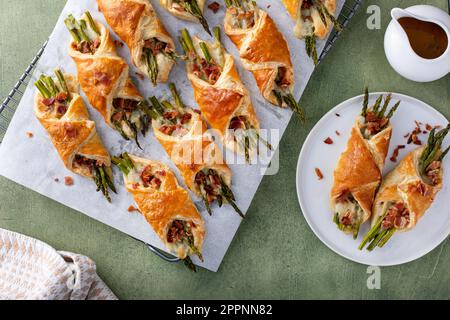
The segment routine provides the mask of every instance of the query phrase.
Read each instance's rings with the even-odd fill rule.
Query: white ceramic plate
[[[338,105],[325,115],[311,131],[304,144],[298,161],[296,178],[298,199],[305,218],[311,228],[318,238],[333,251],[346,258],[366,265],[385,266],[402,264],[418,259],[438,246],[450,233],[450,209],[445,199],[450,199],[450,181],[448,172],[444,172],[444,186],[429,209],[413,230],[403,233],[396,233],[383,248],[377,248],[371,252],[358,250],[358,246],[369,229],[369,222],[362,226],[357,240],[353,240],[352,236],[339,231],[332,220],[332,213],[329,208],[329,196],[333,181],[333,172],[340,155],[345,149],[352,125],[361,111],[363,96],[358,96],[350,99]],[[443,115],[425,103],[411,97],[399,94],[393,94],[392,105],[398,100],[403,101],[392,119],[393,134],[384,172],[385,174],[394,168],[398,162],[394,163],[389,159],[397,145],[406,145],[405,135],[413,130],[415,126],[415,120],[432,125],[445,125],[449,122]],[[400,150],[399,161],[417,146],[407,144],[406,149]],[[319,168],[324,176],[324,180],[319,180],[315,172],[315,168]],[[380,93],[372,93],[369,98],[372,105]],[[450,170],[450,156],[444,160],[444,167]],[[331,146],[323,142],[329,136],[334,142]],[[420,138],[424,143],[429,135],[421,134]],[[443,146],[450,145],[450,140],[447,136]],[[340,136],[336,135],[336,130],[340,132]]]

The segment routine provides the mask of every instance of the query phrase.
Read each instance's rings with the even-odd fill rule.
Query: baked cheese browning
[[[97,191],[102,191],[106,199],[110,201],[109,189],[116,192],[112,179],[109,156],[106,150],[102,144],[95,130],[95,126],[93,122],[89,120],[89,116],[80,96],[74,91],[77,91],[74,78],[66,76],[57,68],[55,72],[57,83],[50,76],[42,75],[35,84],[39,92],[36,96],[35,112],[42,125],[46,128],[53,142],[65,164],[69,169],[76,173],[93,179],[97,186]],[[70,83],[66,82],[66,77],[69,77]]]

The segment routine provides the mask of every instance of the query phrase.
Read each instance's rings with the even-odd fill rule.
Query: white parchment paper
[[[112,194],[112,204],[108,203],[101,193],[95,192],[95,185],[91,180],[75,175],[64,167],[46,132],[36,118],[33,111],[34,83],[41,73],[52,74],[55,67],[61,67],[63,71],[76,74],[76,66],[67,53],[70,36],[64,25],[64,18],[71,13],[78,18],[88,9],[96,19],[107,25],[103,16],[98,10],[96,0],[68,0],[39,62],[0,147],[0,174],[18,183],[147,243],[164,250],[164,246],[150,226],[140,214],[127,212],[128,207],[134,203],[132,197],[123,187],[123,179],[117,169],[113,171],[118,194]],[[217,271],[240,224],[241,219],[230,206],[214,207],[212,218],[207,214],[200,200],[193,197],[206,222],[207,233],[203,249],[204,263],[194,258],[195,263],[212,271]],[[312,61],[306,56],[304,43],[293,36],[293,22],[280,1],[259,0],[259,6],[268,11],[289,43],[293,63],[295,67],[296,83],[295,93],[298,99],[303,92],[314,69]],[[271,142],[276,150],[281,137],[292,115],[291,111],[274,108],[263,99],[251,74],[242,67],[237,50],[227,37],[223,35],[224,45],[235,58],[241,78],[250,91],[255,109],[261,124],[261,128],[278,130],[278,134],[271,135]],[[123,140],[118,133],[106,126],[103,119],[97,111],[89,106],[91,117],[96,123],[98,132],[112,155],[118,154],[125,151],[155,160],[162,161],[170,166],[179,177],[178,171],[151,132],[144,138],[140,138],[143,151],[137,148],[134,143]],[[263,177],[264,168],[262,164],[247,165],[241,164],[230,164],[233,174],[233,189],[237,199],[237,203],[243,212],[247,211]],[[151,0],[153,5],[171,35],[177,40],[181,28],[188,28],[193,35],[197,34],[206,40],[211,40],[200,25],[179,20],[169,14],[159,5],[159,1]],[[130,74],[145,97],[155,95],[160,97],[169,96],[167,85],[151,86],[148,80],[143,81],[136,76],[136,69],[132,66],[128,47],[119,48],[119,53],[131,65]],[[170,81],[175,82],[186,104],[196,107],[191,86],[186,76],[184,62],[179,62],[171,73]],[[223,30],[224,4],[217,15],[205,8],[205,15],[211,27],[219,25]],[[72,176],[75,182],[74,186],[66,187],[63,182],[65,176]],[[346,1],[338,0],[338,13]],[[325,44],[321,41],[318,45],[319,54]],[[28,138],[25,132],[33,132],[34,138]],[[55,178],[59,179],[59,183],[55,182]],[[183,186],[182,179],[178,179]]]

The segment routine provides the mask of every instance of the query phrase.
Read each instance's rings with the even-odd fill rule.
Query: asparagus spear
[[[369,97],[368,87],[365,88],[364,99],[362,112],[362,116],[365,117],[366,117],[368,109]]]
[[[70,101],[71,99],[71,95],[70,90],[69,90],[64,76],[61,70],[59,69],[55,69],[55,74],[57,77],[60,85],[62,89],[66,92],[68,96],[68,100]]]
[[[175,106],[176,104],[177,108],[181,110],[184,109],[184,103],[183,103],[181,98],[178,93],[176,87],[174,83],[170,83],[169,86],[169,88],[175,101]]]
[[[151,50],[147,48],[144,49],[143,57],[143,61],[147,68],[148,75],[153,85],[156,86],[157,82],[158,73],[159,73],[157,61],[155,56]]]
[[[210,36],[211,34],[207,20],[204,17],[202,12],[196,0],[179,0],[181,1],[177,1],[183,8],[184,10],[199,20],[199,21],[205,30]]]
[[[199,45],[203,53],[205,60],[209,63],[211,63],[212,62],[212,58],[210,54],[209,50],[207,46],[204,42],[200,42]]]
[[[279,96],[280,94],[283,100],[290,109],[297,114],[301,122],[305,123],[306,121],[305,115],[302,109],[299,104],[295,99],[291,93],[281,93],[280,91]]]
[[[134,169],[135,167],[133,162],[129,157],[127,153],[124,153],[116,157],[112,157],[112,163],[116,165],[125,175],[128,175],[130,171]]]
[[[88,11],[86,11],[85,14],[87,18],[91,29],[99,36],[100,36],[100,31],[99,31],[97,26],[93,18],[92,17],[91,13]]]
[[[191,257],[185,257],[187,258],[183,259],[184,265],[189,269],[194,272],[196,272],[196,268],[191,259],[189,258]]]

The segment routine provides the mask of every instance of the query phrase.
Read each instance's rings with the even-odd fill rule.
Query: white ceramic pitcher
[[[439,79],[450,73],[450,15],[446,12],[438,8],[428,5],[416,5],[406,9],[394,8],[391,12],[392,19],[386,31],[384,42],[385,53],[390,64],[399,74],[408,79],[419,82],[427,82]],[[397,20],[403,17],[411,17],[420,20],[437,24],[446,32],[449,43],[445,52],[439,57],[435,59],[425,59],[416,54],[411,46],[407,35],[405,31]]]

